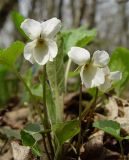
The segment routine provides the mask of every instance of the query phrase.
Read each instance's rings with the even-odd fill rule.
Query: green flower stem
[[[88,103],[85,108],[81,115],[82,119],[86,117],[89,112],[90,108],[93,103],[94,99],[92,100],[90,100],[92,101]]]
[[[94,111],[96,107],[96,103],[98,95],[98,88],[96,88],[96,92],[94,97],[92,101],[88,104],[82,113],[81,117],[82,115],[82,119],[91,113],[94,113]]]
[[[65,76],[65,92],[67,92],[67,85],[68,75],[71,65],[72,61],[73,60],[69,59],[66,67]]]
[[[96,104],[98,96],[98,88],[96,88],[95,96],[93,101],[89,109],[89,117],[91,118],[94,113],[96,106]]]
[[[15,69],[13,69],[14,72],[19,79],[24,85],[26,89],[29,93],[31,97],[33,102],[34,102],[35,105],[34,106],[38,114],[39,114],[40,118],[43,123],[44,120],[42,114],[42,113],[39,107],[36,107],[35,106],[37,106],[37,101],[31,91],[27,84],[22,77],[19,72]],[[45,139],[45,135],[42,135],[43,139],[43,141],[46,152],[48,159],[51,160],[50,156],[49,155],[48,150],[46,146],[46,143],[44,139]]]
[[[124,152],[123,148],[122,141],[119,141],[121,151],[122,159],[122,160],[126,160],[124,158]]]
[[[44,65],[43,70],[43,81],[42,85],[43,89],[43,98],[44,112],[44,123],[45,127],[49,129],[50,127],[50,125],[48,115],[46,103],[46,65]]]
[[[47,146],[46,143],[47,145],[46,141],[45,136],[46,135],[42,134],[44,146],[48,159],[51,160],[51,158],[47,148]]]
[[[86,110],[82,116],[82,117],[86,117],[87,119],[87,123],[85,131],[87,131],[83,134],[86,134],[89,127],[92,121],[92,116],[94,115],[95,107],[96,109],[96,104],[98,96],[98,88],[96,88],[96,92],[93,100],[89,105],[87,110]],[[85,115],[84,116],[84,114],[85,114]]]
[[[82,111],[82,83],[80,80],[80,90],[79,103],[79,123],[80,131],[78,135],[78,141],[77,152],[78,156],[80,156],[80,152],[81,142],[81,125],[82,115],[81,117]]]
[[[51,127],[49,121],[48,113],[46,103],[46,75],[47,77],[46,70],[46,65],[44,65],[43,70],[43,84],[42,82],[43,90],[43,97],[44,111],[44,125],[45,129],[50,129]],[[55,154],[54,153],[53,145],[52,144],[52,140],[50,132],[48,132],[47,135],[47,137],[49,145],[51,152],[53,158]]]

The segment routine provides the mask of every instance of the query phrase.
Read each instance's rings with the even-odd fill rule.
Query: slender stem
[[[47,155],[48,159],[51,160],[51,158],[48,151],[46,143],[45,136],[46,135],[42,134],[44,147]]]
[[[70,68],[72,62],[71,59],[69,59],[66,67],[65,76],[65,93],[67,90],[67,85],[68,75]]]
[[[86,134],[88,129],[90,125],[92,120],[92,116],[94,115],[94,110],[95,112],[96,105],[98,94],[98,88],[96,88],[96,91],[95,96],[93,100],[88,107],[88,109],[85,113],[85,117],[87,117],[87,123],[85,131],[87,131],[85,132]],[[84,117],[84,114],[83,115]]]
[[[91,103],[90,101],[86,106],[86,107],[82,113],[81,116],[83,120],[84,116],[85,118],[86,116],[89,112],[89,108],[90,110],[92,103],[93,105],[94,98],[92,101],[91,99]]]
[[[27,84],[22,77],[18,71],[14,69],[14,72],[19,79],[20,81],[21,79],[21,83],[22,82],[29,93],[34,103],[35,103],[35,98]],[[43,122],[43,118],[42,113],[39,107],[35,107],[37,112],[39,115],[42,122]],[[46,152],[47,155],[49,160],[51,160],[50,156],[49,156],[47,147],[46,146],[46,142],[44,140],[44,135],[43,137],[43,141]],[[37,105],[36,103],[35,106]],[[37,101],[36,102],[37,104]]]
[[[95,97],[93,99],[87,106],[82,113],[81,117],[82,115],[82,119],[88,115],[88,114],[93,113],[94,113],[94,109],[96,108],[96,103],[98,95],[98,88],[96,88],[96,90]]]
[[[96,106],[97,99],[98,97],[98,88],[96,88],[95,96],[92,104],[91,103],[91,107],[89,109],[89,116],[91,117],[94,113]]]
[[[43,97],[44,111],[44,125],[45,129],[50,129],[51,127],[49,121],[48,112],[47,112],[46,97],[46,75],[47,77],[46,72],[46,65],[44,65],[43,70],[43,74],[44,72],[43,77],[43,84],[42,82],[43,88]],[[52,140],[50,132],[48,132],[47,135],[47,137],[49,145],[52,155],[53,158],[55,154],[54,153],[53,145],[52,144]]]
[[[81,125],[82,115],[81,117],[82,111],[82,84],[80,81],[80,90],[79,103],[79,123],[80,131],[78,135],[78,143],[77,150],[78,158],[80,156],[80,152],[81,142]]]
[[[96,104],[98,96],[98,88],[96,88],[95,96],[94,101],[92,105],[94,109],[96,108]]]
[[[46,65],[44,65],[43,70],[43,84],[42,82],[43,88],[43,97],[44,111],[44,119],[45,127],[48,128],[50,127],[48,115],[46,103]]]
[[[123,148],[122,141],[119,141],[121,151],[122,159],[123,160],[124,160],[124,152]]]

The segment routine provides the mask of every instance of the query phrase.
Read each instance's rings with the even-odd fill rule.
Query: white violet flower
[[[84,84],[86,88],[90,88],[97,87],[103,84],[104,84],[105,80],[105,72],[103,70],[107,65],[110,59],[108,53],[104,51],[99,51],[99,50],[93,53],[93,55],[91,58],[90,52],[85,49],[78,47],[72,47],[70,51],[68,53],[69,58],[74,62],[80,66],[81,66],[81,69],[80,74],[82,83]]]
[[[101,85],[99,86],[99,90],[101,90],[103,92],[107,91],[111,86],[112,86],[113,82],[120,80],[121,80],[122,76],[122,73],[119,71],[110,72],[109,68],[107,67],[106,66],[103,70],[105,74],[105,82]]]
[[[29,38],[33,41],[28,43],[27,44],[24,49],[24,55],[25,59],[31,62],[31,63],[35,63],[36,61],[39,65],[43,65],[45,64],[49,61],[53,61],[53,58],[55,58],[57,54],[58,50],[58,48],[55,40],[54,39],[55,36],[59,31],[61,27],[61,22],[60,20],[56,18],[53,18],[46,21],[42,22],[41,23],[32,19],[27,19],[22,22],[21,27]]]

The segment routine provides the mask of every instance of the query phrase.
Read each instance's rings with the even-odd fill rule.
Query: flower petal
[[[41,43],[37,44],[36,45],[34,49],[33,55],[34,59],[39,65],[43,65],[47,63],[49,59],[49,57],[48,46],[46,42],[45,43],[41,44],[43,43],[39,44]]]
[[[102,68],[105,75],[105,79],[104,83],[99,86],[99,90],[103,91],[101,92],[105,92],[111,87],[112,83],[111,85],[111,80],[109,79],[110,71],[109,67],[107,66],[103,68]]]
[[[32,19],[26,19],[22,22],[21,27],[29,38],[32,40],[33,40],[39,37],[41,33],[41,24],[39,22]]]
[[[106,77],[107,76],[110,74],[110,70],[108,66],[107,66],[103,68],[103,71]]]
[[[101,92],[106,92],[112,85],[113,82],[121,79],[122,77],[122,73],[120,71],[110,72],[108,67],[108,74],[105,75],[105,82],[101,85],[99,86],[99,90],[103,91]]]
[[[108,64],[110,59],[109,54],[105,51],[103,50],[101,51],[98,50],[94,52],[92,60],[93,60],[94,65],[101,66],[99,67],[104,67]]]
[[[54,17],[55,18],[53,18],[41,23],[42,31],[41,35],[42,35],[43,38],[45,36],[49,38],[53,38],[61,28],[61,21],[58,19]]]
[[[122,76],[122,73],[120,71],[116,71],[114,72],[110,72],[109,79],[113,81],[121,80]]]
[[[84,66],[81,68],[81,72],[80,73],[81,79],[86,88],[90,88],[97,87],[104,83],[105,79],[105,75],[102,68],[97,67],[92,64],[90,64],[90,66],[89,64],[87,68],[87,66]]]
[[[87,63],[90,59],[90,55],[89,51],[86,50],[82,48],[78,47],[72,47],[70,51],[68,53],[69,58],[75,63],[79,65],[82,65],[87,64]]]
[[[53,61],[53,58],[55,58],[58,52],[58,48],[56,42],[53,40],[48,40],[47,44],[48,42],[48,46],[49,58],[49,61]]]
[[[36,44],[36,43],[37,42],[33,41],[28,43],[27,44],[24,48],[24,58],[29,61],[33,64],[35,61],[33,57],[33,54],[34,48]]]
[[[110,88],[112,84],[110,79],[107,77],[106,79],[105,77],[105,82],[103,84],[99,86],[99,90],[103,92],[105,92]]]

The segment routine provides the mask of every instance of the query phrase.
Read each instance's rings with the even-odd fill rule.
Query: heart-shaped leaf
[[[120,124],[115,121],[109,120],[100,120],[102,121],[98,121],[93,123],[93,127],[95,127],[102,130],[107,133],[113,136],[118,140],[121,141],[119,140],[123,139],[120,135]]]
[[[71,120],[73,121],[69,121],[55,124],[54,126],[53,124],[52,130],[54,131],[60,145],[61,145],[66,141],[70,139],[75,136],[75,135],[79,133],[80,130],[79,125],[79,121],[77,120]]]

